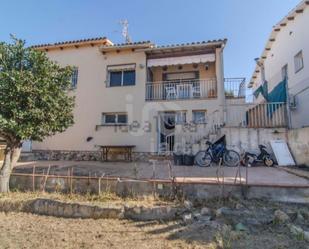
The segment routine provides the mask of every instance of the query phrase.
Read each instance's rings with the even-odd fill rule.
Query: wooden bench
[[[116,150],[116,153],[119,154],[123,154],[124,156],[124,160],[129,162],[132,161],[132,150],[137,146],[133,145],[97,145],[102,151],[102,161],[108,161],[108,155],[111,150]]]

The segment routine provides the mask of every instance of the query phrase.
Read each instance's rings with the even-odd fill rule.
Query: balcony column
[[[224,75],[223,56],[223,47],[219,47],[221,48],[216,48],[216,69],[217,89],[217,96],[219,104],[220,121],[222,124],[226,122],[226,101],[225,94],[224,79]]]

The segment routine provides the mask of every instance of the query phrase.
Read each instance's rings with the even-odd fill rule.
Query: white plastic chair
[[[192,93],[194,98],[198,98],[201,97],[200,85],[195,85],[197,86],[193,86],[192,89]]]
[[[167,86],[165,87],[166,95],[166,99],[172,99],[176,98],[177,94],[176,89],[174,86]]]

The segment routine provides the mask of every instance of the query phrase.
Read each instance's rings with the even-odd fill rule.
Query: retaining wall
[[[239,198],[244,197],[249,199],[262,198],[275,201],[302,203],[309,203],[309,187],[303,187],[255,185],[246,186],[244,185],[225,184],[224,186],[216,184],[182,183],[173,183],[169,181],[150,181],[109,179],[103,179],[99,181],[98,179],[73,179],[71,184],[69,179],[48,178],[46,182],[45,191],[55,191],[81,193],[93,193],[97,194],[105,191],[113,193],[123,197],[138,197],[150,195],[156,195],[162,197],[174,197],[176,196],[194,201],[207,200],[216,197],[226,197],[230,196]],[[26,176],[12,176],[10,183],[11,189],[16,189],[22,191],[42,190],[43,177],[35,177],[34,183],[32,177]]]

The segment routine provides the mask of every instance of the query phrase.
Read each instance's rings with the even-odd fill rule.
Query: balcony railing
[[[184,80],[170,81],[158,82],[146,83],[146,101],[161,100],[196,99],[215,98],[217,97],[217,84],[216,79],[199,79],[195,80]]]
[[[260,128],[269,128],[286,127],[287,123],[286,104],[282,102],[269,102],[271,103],[249,104],[233,104],[227,106],[227,115],[226,126],[231,127],[237,127]]]
[[[150,82],[146,83],[146,101],[165,100],[194,99],[198,99],[217,98],[217,81],[214,77],[209,79],[180,80],[170,81],[154,82]],[[224,81],[225,94],[227,98],[244,98],[246,95],[246,87],[244,78],[225,78]]]
[[[245,78],[225,78],[224,81],[225,94],[227,98],[244,98],[246,95],[246,89]]]

